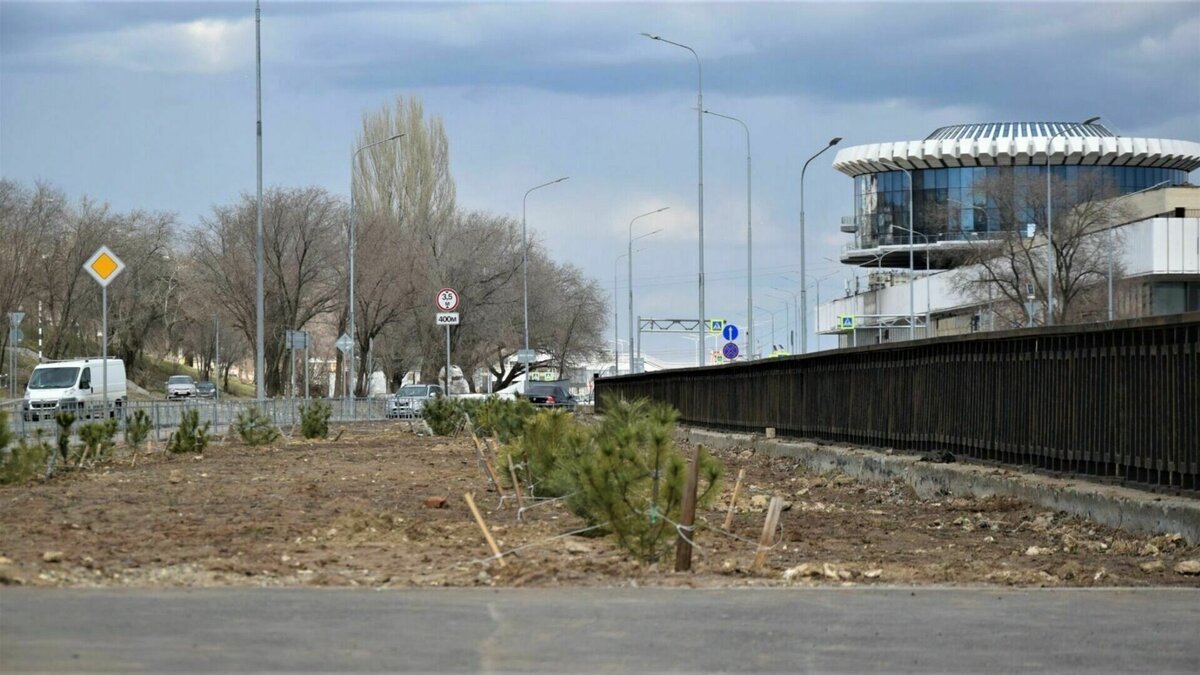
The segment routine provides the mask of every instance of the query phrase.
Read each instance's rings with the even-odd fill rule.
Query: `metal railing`
[[[676,406],[684,423],[726,429],[760,431],[773,426],[780,434],[917,451],[946,450],[977,459],[1195,490],[1200,489],[1200,312],[1105,323],[965,335],[872,346],[715,367],[672,370],[596,380],[601,413],[605,396],[654,399]]]
[[[125,402],[124,409],[112,412],[118,419],[122,433],[126,421],[138,410],[145,411],[152,425],[151,438],[164,442],[178,426],[184,411],[194,410],[198,412],[199,423],[211,422],[213,433],[224,433],[239,414],[252,407],[259,407],[276,426],[286,429],[300,424],[300,406],[306,402],[302,399],[275,398],[262,401],[247,399],[156,401],[133,400]],[[331,423],[378,421],[385,419],[387,397],[357,398],[352,414],[348,399],[322,399],[331,405]],[[21,400],[6,405],[9,426],[18,438],[31,437],[39,430],[49,438],[57,434],[57,423],[52,419],[26,420],[23,414]],[[103,411],[96,411],[92,419],[78,414],[74,426],[103,419]]]

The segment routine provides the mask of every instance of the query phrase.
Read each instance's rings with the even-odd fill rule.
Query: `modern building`
[[[867,144],[839,150],[832,166],[853,179],[854,215],[842,218],[842,231],[853,236],[839,256],[858,273],[847,279],[842,297],[817,308],[817,333],[840,335],[843,346],[1011,327],[1009,322],[998,322],[988,303],[965,295],[959,275],[980,243],[1007,237],[1026,237],[1031,247],[1041,246],[1044,257],[1046,168],[1058,193],[1050,198],[1068,204],[1071,191],[1102,184],[1106,202],[1120,200],[1121,221],[1105,226],[1117,229],[1116,268],[1124,271],[1115,294],[1116,318],[1200,310],[1200,188],[1189,184],[1189,173],[1200,167],[1200,143],[1182,140],[1118,137],[1099,123],[985,123],[941,127],[922,140]],[[1039,323],[1038,308],[1030,307],[1032,323]],[[1056,227],[1062,214],[1052,216]]]

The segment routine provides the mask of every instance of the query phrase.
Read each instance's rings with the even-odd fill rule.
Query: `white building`
[[[1188,173],[1200,167],[1200,143],[1179,140],[1117,137],[1099,124],[1027,123],[988,123],[939,128],[925,140],[861,145],[840,150],[832,166],[854,179],[854,215],[843,219],[843,231],[853,235],[840,257],[856,273],[845,285],[843,297],[818,306],[817,333],[839,335],[842,347],[1000,328],[986,302],[963,295],[955,282],[964,252],[978,241],[1015,235],[1030,223],[1041,237],[1044,212],[1006,213],[978,188],[992,177],[1014,176],[1030,182],[1044,179],[1049,146],[1049,170],[1063,190],[1089,175],[1114,187],[1131,218],[1115,227],[1125,245],[1117,248],[1118,267],[1125,270],[1114,297],[1116,318],[1200,310],[1200,187],[1188,185]]]

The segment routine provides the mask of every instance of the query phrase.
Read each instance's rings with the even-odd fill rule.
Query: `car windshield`
[[[427,386],[404,386],[397,393],[398,396],[405,397],[416,397],[425,396],[427,393]]]
[[[214,389],[215,385],[210,382],[202,382],[197,385],[198,388],[205,389]]]
[[[35,369],[28,385],[29,389],[49,389],[66,388],[74,386],[80,370],[78,367],[56,367],[52,368],[44,368]]]
[[[539,396],[558,396],[563,395],[559,387],[550,385],[535,385],[530,387],[529,394]]]
[[[173,376],[168,379],[168,384],[192,384],[193,380],[190,376]]]

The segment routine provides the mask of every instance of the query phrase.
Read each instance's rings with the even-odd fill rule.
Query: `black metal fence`
[[[648,398],[673,404],[686,424],[757,432],[774,426],[779,434],[913,450],[945,450],[979,459],[1200,490],[1200,312],[1090,325],[1041,328],[914,341],[705,368],[682,369],[598,379],[595,386],[601,413],[605,397]]]

